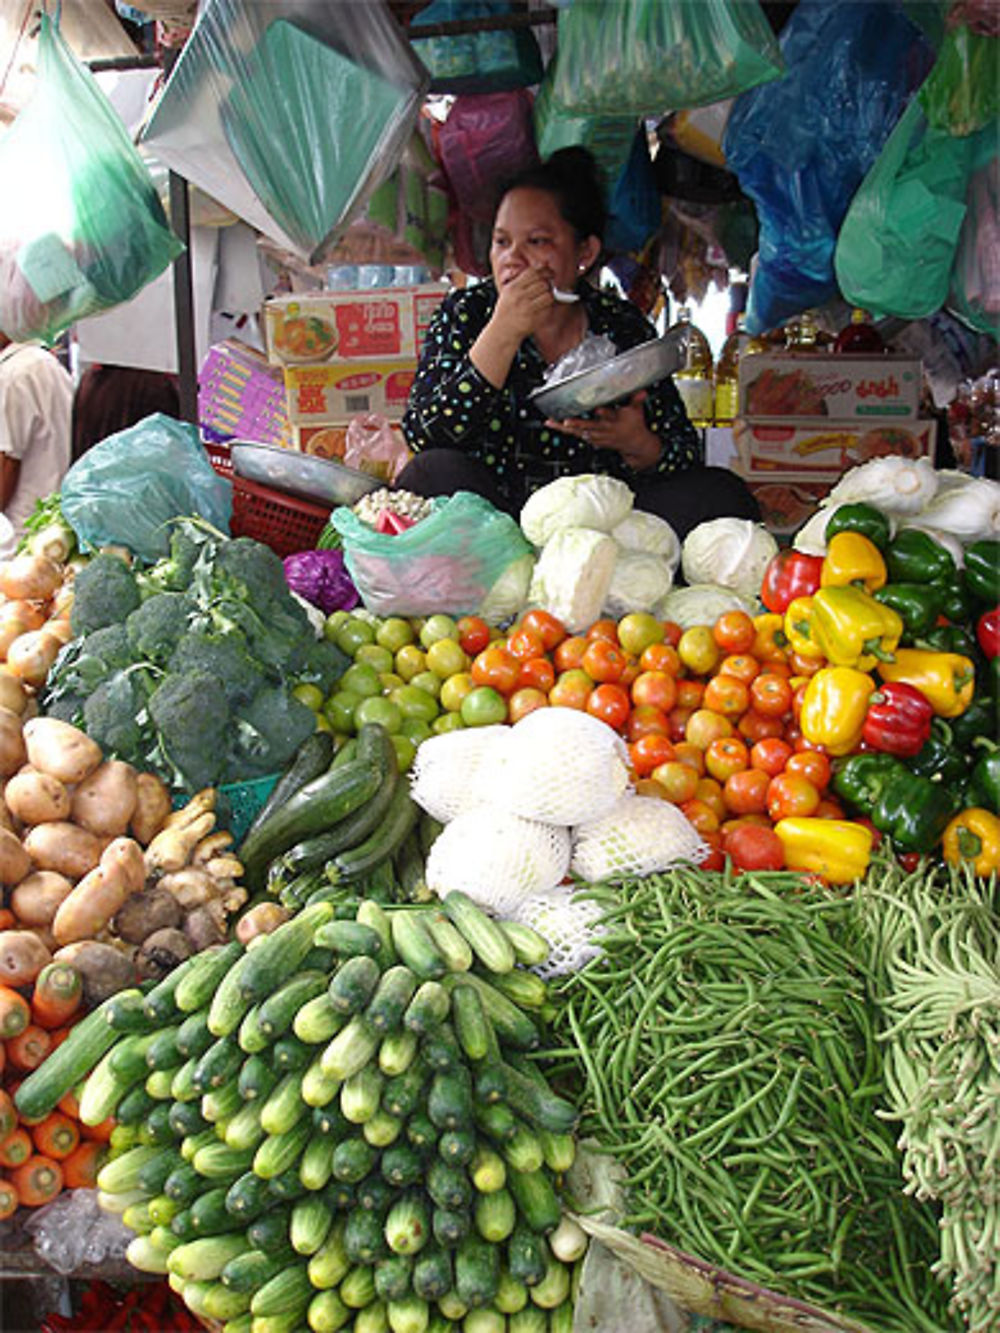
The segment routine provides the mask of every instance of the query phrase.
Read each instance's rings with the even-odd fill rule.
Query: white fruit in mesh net
[[[511,733],[505,724],[458,730],[429,738],[419,746],[410,774],[411,794],[417,803],[436,819],[446,822],[466,811],[491,802],[497,777],[497,770]]]
[[[670,802],[629,792],[622,796],[607,814],[577,826],[575,830],[571,868],[573,873],[586,880],[599,881],[627,876],[651,874],[681,860],[700,862],[709,850],[698,833],[679,809]]]
[[[511,727],[494,799],[501,806],[528,819],[569,826],[600,817],[612,807],[628,786],[627,750],[621,738],[603,722],[579,710],[563,707],[537,709]]]
[[[451,890],[460,889],[480,905],[502,915],[510,915],[525,898],[557,886],[567,873],[571,852],[570,830],[537,823],[502,811],[481,808],[461,814],[447,824],[435,840],[428,855],[425,874],[428,887],[442,897]]]
[[[596,901],[573,898],[574,886],[566,886],[526,898],[512,914],[513,919],[532,927],[550,943],[550,953],[545,962],[532,969],[545,979],[577,971],[601,953],[599,919],[604,908]]]

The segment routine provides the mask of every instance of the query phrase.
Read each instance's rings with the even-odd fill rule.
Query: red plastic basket
[[[232,479],[233,491],[233,509],[230,529],[233,537],[245,535],[264,543],[282,557],[300,551],[313,549],[329,517],[330,509],[233,475]]]
[[[203,446],[214,471],[227,478],[232,478],[234,472],[230,446],[225,443],[205,440]]]

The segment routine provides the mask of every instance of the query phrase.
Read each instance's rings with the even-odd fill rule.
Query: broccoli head
[[[139,719],[146,702],[140,683],[135,674],[125,670],[119,670],[102,682],[86,699],[83,706],[83,730],[100,745],[106,756],[113,756],[134,764],[141,763],[146,739]]]
[[[139,588],[132,570],[118,556],[111,554],[98,554],[76,574],[73,585],[74,596],[70,619],[73,636],[88,634],[92,631],[123,622],[140,603]]]
[[[193,600],[184,593],[174,592],[163,592],[152,595],[129,615],[126,624],[127,636],[134,659],[147,660],[159,666],[165,666],[198,610]]]
[[[166,676],[151,694],[148,704],[149,716],[158,733],[159,744],[164,760],[174,772],[176,783],[191,791],[214,785],[220,777],[226,753],[227,738],[231,725],[231,715],[224,687],[216,677],[205,671],[193,671],[184,675],[172,674]]]
[[[233,598],[220,599],[211,605],[208,618],[215,631],[222,636],[235,636],[241,639],[249,656],[268,674],[281,680],[298,675],[301,657],[314,638],[307,615],[288,594],[283,604],[273,602],[263,609]]]
[[[257,693],[251,701],[240,710],[227,765],[227,780],[247,779],[266,775],[282,769],[292,757],[305,739],[315,730],[316,720],[312,710],[300,702],[283,686],[267,685]]]
[[[83,700],[115,671],[131,665],[132,659],[124,626],[116,623],[71,640],[60,651],[46,679],[41,695],[41,702],[46,713],[58,712],[58,716],[64,720],[72,720],[82,709]]]
[[[245,642],[240,634],[215,634],[198,630],[189,630],[179,640],[169,659],[170,674],[185,676],[194,672],[202,672],[213,676],[221,685],[230,703],[235,704],[249,700],[260,688],[264,682],[264,674],[247,653]]]
[[[212,544],[211,536],[189,521],[180,521],[174,525],[170,539],[170,553],[142,575],[142,582],[149,592],[154,590],[182,592],[188,589],[193,577],[196,565],[206,546]]]
[[[324,638],[315,640],[305,648],[298,666],[298,676],[301,681],[314,683],[326,694],[330,693],[336,683],[351,664],[351,659],[333,642]]]
[[[82,644],[82,655],[96,659],[112,669],[119,669],[131,665],[134,660],[134,654],[131,649],[125,627],[122,623],[116,623],[94,631],[86,636]]]
[[[219,544],[212,571],[212,579],[221,592],[228,589],[231,595],[244,597],[258,605],[268,604],[272,599],[283,599],[289,596],[282,560],[270,547],[249,537],[241,536]]]

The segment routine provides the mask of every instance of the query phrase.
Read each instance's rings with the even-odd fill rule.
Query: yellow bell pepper
[[[818,590],[813,596],[812,637],[824,655],[833,665],[852,667],[864,672],[892,655],[899,642],[904,626],[901,617],[891,608],[882,604],[858,587],[832,586]]]
[[[1000,818],[981,807],[969,807],[954,817],[946,827],[942,839],[942,847],[945,860],[955,865],[971,861],[975,875],[987,878],[1000,868]]]
[[[831,884],[849,884],[860,878],[868,868],[873,838],[872,830],[853,821],[808,817],[787,817],[777,822],[773,829],[783,845],[787,869],[817,874]]]
[[[821,568],[821,588],[854,585],[870,593],[884,586],[887,581],[887,568],[880,550],[870,539],[859,533],[851,531],[837,532],[830,540]]]
[[[892,661],[880,663],[878,671],[884,681],[907,683],[917,689],[930,703],[936,715],[946,718],[958,717],[967,709],[972,700],[975,686],[975,667],[971,659],[961,654],[905,648],[897,651]]]
[[[829,754],[836,756],[850,753],[858,747],[871,696],[875,690],[873,677],[849,667],[826,667],[819,670],[811,677],[803,692],[799,723],[803,736],[813,743],[823,745]]]
[[[803,596],[795,599],[789,603],[784,615],[783,629],[791,651],[810,658],[822,659],[824,655],[823,650],[817,644],[813,635],[813,619],[814,609],[812,596]]]
[[[760,662],[779,661],[783,662],[787,660],[786,648],[787,642],[783,627],[783,615],[776,613],[764,613],[753,618],[755,630],[755,641],[748,652]]]

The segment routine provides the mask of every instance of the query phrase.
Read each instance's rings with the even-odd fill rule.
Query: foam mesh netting
[[[448,823],[433,843],[425,865],[427,886],[441,896],[458,888],[483,907],[501,916],[511,916],[525,899],[558,885],[567,873],[571,852],[570,830],[546,825],[486,808],[468,811]]]

